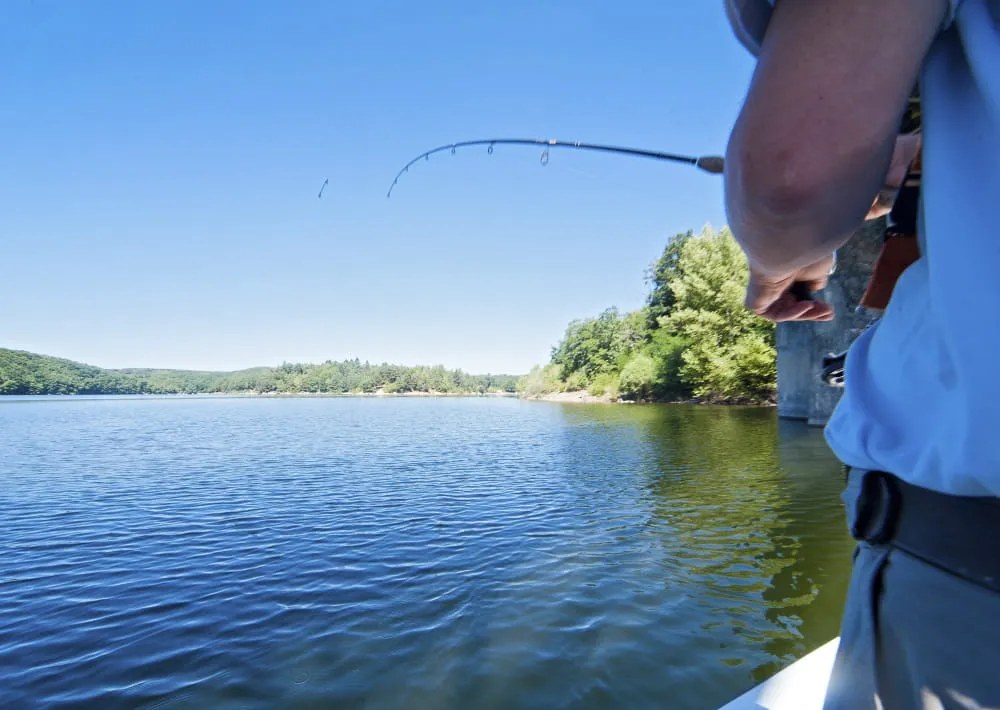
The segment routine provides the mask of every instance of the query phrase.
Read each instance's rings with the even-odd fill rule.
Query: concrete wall
[[[842,393],[842,389],[826,386],[820,379],[823,355],[843,351],[872,320],[871,314],[855,312],[881,247],[884,220],[866,223],[838,253],[838,267],[822,296],[835,307],[836,319],[827,323],[781,323],[777,328],[778,388],[778,414],[784,418],[807,420],[811,425],[822,426],[828,420]]]
[[[777,325],[776,340],[778,369],[777,376],[777,395],[779,416],[790,419],[808,420],[811,406],[813,367],[812,358],[814,334],[812,325],[805,323],[783,323]]]

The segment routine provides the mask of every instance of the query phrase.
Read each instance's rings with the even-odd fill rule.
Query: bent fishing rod
[[[499,138],[497,139],[480,139],[464,141],[439,146],[423,153],[414,158],[397,173],[386,195],[389,198],[400,177],[412,166],[422,160],[428,160],[431,155],[449,150],[454,155],[458,148],[484,145],[488,146],[487,153],[492,154],[496,145],[520,145],[544,147],[540,160],[543,166],[548,164],[550,147],[604,152],[635,157],[640,157],[689,164],[711,174],[721,174],[724,170],[724,158],[717,156],[706,156],[696,157],[642,149],[590,143],[563,141],[552,139],[533,139]]]
[[[442,145],[422,153],[411,160],[396,174],[387,192],[387,199],[391,197],[392,191],[403,174],[408,172],[410,167],[422,160],[429,160],[429,156],[449,150],[454,156],[458,148],[486,145],[488,154],[492,155],[496,145],[516,145],[544,147],[540,157],[540,162],[543,167],[548,164],[550,147],[594,151],[673,162],[691,165],[711,174],[723,174],[726,160],[720,156],[691,156],[643,149],[591,143],[563,141],[551,139],[492,138],[471,140]],[[799,301],[810,301],[814,300],[810,289],[804,282],[795,282],[789,290]]]

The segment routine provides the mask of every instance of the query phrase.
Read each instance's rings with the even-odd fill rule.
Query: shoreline
[[[435,398],[440,397],[517,397],[517,393],[499,392],[448,392],[426,391],[393,392],[389,393],[378,391],[374,392],[254,392],[228,392],[207,393],[218,396],[286,397],[336,397],[369,398],[417,397]]]
[[[670,404],[713,406],[736,406],[777,407],[776,402],[715,401],[700,400],[695,398],[674,400],[624,400],[607,396],[595,396],[584,390],[578,390],[569,392],[557,392],[528,396],[520,396],[524,400],[577,404],[620,404],[624,405],[645,404],[665,405]]]
[[[417,391],[394,393],[374,392],[222,392],[182,393],[136,393],[0,394],[0,402],[5,399],[58,397],[63,398],[113,397],[126,398],[211,398],[215,397],[252,398],[373,398],[377,399],[400,398],[514,398],[526,401],[566,404],[639,405],[683,405],[777,407],[775,402],[711,401],[695,399],[667,400],[624,400],[607,396],[595,396],[584,390],[565,392],[555,392],[537,395],[526,395],[509,392],[449,392]]]
[[[401,397],[434,398],[450,397],[475,398],[489,397],[510,398],[520,397],[517,393],[503,392],[449,392],[419,391],[392,393],[376,392],[372,393],[334,392],[240,392],[158,393],[71,393],[61,394],[55,393],[33,394],[0,394],[0,402],[5,397],[15,398],[32,397],[142,397],[155,398],[178,397],[237,397],[260,398],[388,398]]]
[[[618,401],[607,396],[598,396],[592,395],[585,390],[579,390],[568,392],[556,392],[537,395],[523,396],[520,398],[530,401],[538,401],[568,403],[593,404],[614,404]]]

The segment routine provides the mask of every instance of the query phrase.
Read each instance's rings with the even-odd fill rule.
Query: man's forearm
[[[755,267],[770,274],[786,275],[840,247],[863,222],[886,178],[903,110],[919,74],[920,67],[948,9],[946,0],[783,0],[775,4],[749,90],[730,139],[726,157],[726,205],[732,231]]]
[[[890,156],[906,102],[919,76],[920,68],[948,10],[947,0],[783,0],[775,3],[757,55],[757,65],[727,149],[725,174],[726,208],[731,230],[749,258],[750,270],[746,302],[751,311],[771,320],[828,320],[834,316],[831,307],[820,300],[801,300],[792,287],[799,282],[816,291],[825,284],[833,252],[847,242],[872,208],[873,199],[886,181]]]

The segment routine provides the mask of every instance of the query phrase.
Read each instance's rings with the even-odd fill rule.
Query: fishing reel
[[[844,388],[844,376],[847,351],[835,354],[831,353],[823,357],[822,364],[821,380],[826,386]]]
[[[848,349],[838,353],[829,353],[822,358],[822,363],[820,379],[826,386],[843,388],[845,380],[845,366]],[[881,313],[859,306],[854,311],[859,316],[866,316],[870,319],[863,327],[851,330],[855,335],[854,340],[880,320]]]

